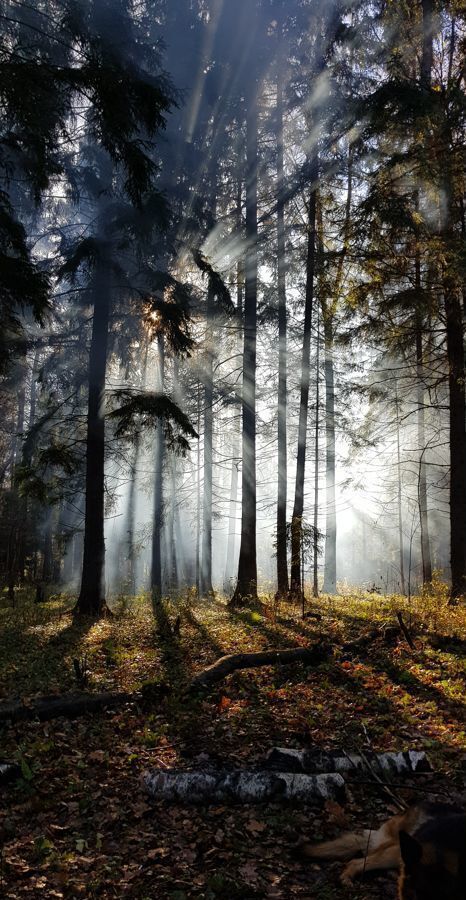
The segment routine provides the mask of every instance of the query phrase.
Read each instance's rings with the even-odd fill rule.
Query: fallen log
[[[359,772],[363,773],[368,771],[368,763],[381,774],[389,778],[394,775],[406,776],[412,773],[431,772],[431,765],[425,752],[412,750],[401,752],[374,753],[366,751],[362,754],[353,753],[343,754],[339,751],[327,752],[323,751],[301,750],[274,747],[270,750],[266,757],[265,764],[268,769],[298,773],[324,773],[335,772],[344,775]]]
[[[227,676],[237,670],[280,664],[284,665],[299,662],[316,665],[326,659],[330,651],[329,646],[320,641],[311,647],[301,648],[278,649],[246,653],[231,654],[223,656],[192,679],[189,689],[194,690],[207,687],[222,680]]]
[[[17,722],[37,719],[44,721],[62,716],[72,718],[98,711],[104,708],[113,708],[136,699],[136,695],[124,692],[116,693],[106,692],[95,694],[73,694],[39,698],[27,704],[10,702],[0,704],[0,722]]]
[[[345,801],[345,784],[343,778],[337,773],[311,775],[262,771],[207,772],[202,771],[190,772],[180,771],[155,770],[143,774],[143,783],[149,794],[158,799],[189,804],[231,801],[237,801],[249,803],[267,801],[271,802],[287,800],[312,803],[321,803],[327,800]]]

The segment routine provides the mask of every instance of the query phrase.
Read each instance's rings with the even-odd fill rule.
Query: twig
[[[368,770],[375,781],[397,806],[402,811],[406,810],[406,805],[392,792],[390,788],[374,770],[364,751],[359,751],[362,758]]]
[[[411,649],[416,650],[416,646],[403,620],[402,613],[397,611],[397,617],[399,624],[401,630],[405,638]]]

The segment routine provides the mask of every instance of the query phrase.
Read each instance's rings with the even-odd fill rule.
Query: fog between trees
[[[451,581],[453,601],[464,592],[466,557],[466,450],[464,358],[465,260],[465,10],[463,2],[378,3],[299,0],[169,0],[21,3],[2,3],[0,90],[2,101],[0,218],[2,370],[1,374],[0,571],[11,604],[18,589],[30,585],[39,599],[57,585],[77,593],[77,613],[100,614],[113,597],[150,590],[155,598],[191,587],[203,595],[222,590],[239,606],[265,590],[284,597],[336,592],[344,582],[384,592],[413,593],[440,571]]]

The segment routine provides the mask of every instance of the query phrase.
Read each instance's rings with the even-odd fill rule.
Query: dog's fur
[[[399,900],[466,900],[466,814],[458,808],[439,803],[422,803],[411,807],[405,812],[391,818],[376,831],[366,830],[361,833],[348,833],[335,840],[318,844],[302,844],[299,853],[314,859],[329,860],[350,860],[340,877],[344,884],[350,885],[354,877],[373,870],[400,869],[398,892]],[[353,858],[359,853],[364,854],[359,858]]]

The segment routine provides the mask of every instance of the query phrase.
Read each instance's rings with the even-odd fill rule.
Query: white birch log
[[[343,778],[337,773],[311,775],[262,771],[205,772],[201,771],[188,772],[176,770],[154,770],[143,774],[143,782],[148,793],[158,799],[186,803],[196,803],[221,802],[234,800],[247,803],[288,800],[321,803],[327,800],[345,801],[345,787]]]
[[[362,755],[355,753],[342,754],[341,751],[329,752],[299,750],[286,748],[272,748],[266,758],[266,767],[273,770],[301,773],[316,773],[335,772],[343,775],[368,772],[370,766],[376,774],[389,778],[394,775],[405,776],[418,772],[428,772],[432,770],[426,752],[412,750],[401,752],[390,752],[382,753],[366,752]]]

